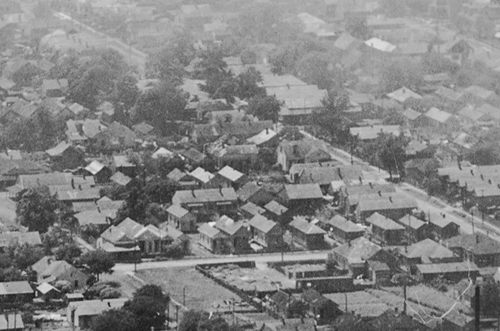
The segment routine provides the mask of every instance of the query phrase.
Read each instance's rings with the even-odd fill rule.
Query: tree
[[[183,317],[181,320],[179,324],[178,331],[198,331],[198,324],[199,326],[201,320],[207,318],[208,313],[202,311],[198,311],[191,309],[184,313]]]
[[[133,331],[137,330],[137,323],[136,318],[134,314],[127,310],[121,309],[113,309],[104,312],[93,319],[91,326],[92,331],[107,331],[111,330],[120,331]]]
[[[125,111],[130,110],[135,104],[140,94],[140,92],[137,86],[137,77],[127,74],[119,78],[118,78],[114,85],[114,88],[110,100],[113,103],[115,110],[119,109]]]
[[[21,270],[24,270],[31,266],[38,261],[45,255],[43,248],[26,244],[24,245],[18,245],[10,246],[6,249],[6,253],[10,258],[12,265]]]
[[[253,51],[252,50],[247,48],[241,52],[240,57],[241,60],[244,65],[249,65],[256,64],[257,62],[257,54]]]
[[[393,17],[402,17],[406,15],[407,8],[405,2],[406,1],[396,0],[383,0],[381,3],[381,8],[384,13],[388,16]]]
[[[276,98],[275,96],[267,96],[263,97],[257,96],[250,99],[249,102],[248,112],[256,117],[260,120],[272,120],[273,122],[277,122],[281,106],[280,102]]]
[[[364,40],[368,40],[370,37],[370,32],[367,23],[366,17],[364,16],[351,15],[347,20],[345,29],[348,32],[353,36],[359,39]]]
[[[150,55],[146,63],[146,77],[151,78],[156,78],[174,85],[181,85],[184,74],[183,64],[181,62],[176,56],[176,55],[168,46]]]
[[[409,58],[400,58],[387,61],[382,69],[381,76],[380,93],[383,94],[389,93],[404,86],[414,90],[419,88],[423,83],[423,78],[422,69],[419,63]]]
[[[135,292],[132,300],[127,301],[124,305],[123,309],[129,311],[136,316],[137,324],[137,331],[148,331],[153,328],[158,329],[163,328],[166,318],[165,311],[170,300],[169,296],[163,294],[161,288],[155,285],[146,285]]]
[[[495,24],[489,17],[484,14],[480,14],[482,15],[478,15],[475,22],[475,26],[476,32],[479,38],[484,39],[488,39],[494,36],[495,32]]]
[[[480,311],[482,316],[494,317],[496,318],[500,313],[500,285],[496,283],[492,280],[486,280],[481,287],[480,292]],[[474,310],[476,310],[475,299],[475,294],[471,299],[471,305]]]
[[[193,35],[187,30],[183,30],[176,33],[173,38],[169,41],[168,46],[174,56],[183,66],[187,66],[194,59],[196,55],[196,51],[194,46],[195,42]]]
[[[405,153],[404,147],[405,145],[403,138],[395,136],[391,134],[380,134],[376,140],[374,144],[376,149],[376,158],[380,166],[388,171],[391,179],[394,172],[401,174],[404,169]]]
[[[332,57],[328,53],[324,52],[310,52],[304,56],[297,62],[296,67],[297,76],[307,83],[318,86],[318,88],[323,89],[329,89],[332,84],[330,73],[330,67],[333,67]]]
[[[425,73],[430,74],[446,73],[455,74],[459,70],[460,66],[454,62],[446,58],[440,54],[435,52],[431,52],[425,54],[421,59],[421,63],[422,69]]]
[[[74,242],[70,243],[66,243],[61,246],[57,247],[53,250],[54,255],[57,260],[64,260],[69,263],[72,264],[82,255],[82,251],[78,245]]]
[[[249,99],[256,96],[261,96],[265,95],[265,89],[257,85],[262,81],[262,76],[260,72],[253,67],[251,67],[245,71],[239,74],[235,79],[237,85],[235,94],[241,99]]]
[[[96,276],[97,280],[99,280],[99,275],[102,273],[106,273],[110,274],[113,272],[112,268],[114,267],[115,263],[111,255],[107,252],[103,250],[99,249],[94,251],[90,251],[84,254],[80,258],[80,262],[85,265],[86,265],[90,272]]]
[[[57,211],[60,206],[58,200],[48,194],[48,188],[32,188],[21,191],[18,195],[16,208],[17,222],[24,226],[28,227],[29,231],[37,231],[44,234],[48,229],[57,219],[56,209]]]

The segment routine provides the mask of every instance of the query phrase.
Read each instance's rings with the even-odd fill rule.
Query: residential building
[[[283,247],[283,231],[280,225],[275,222],[270,220],[259,214],[257,214],[248,223],[250,227],[251,238],[258,244],[266,248],[271,249],[278,249]]]
[[[229,166],[225,166],[225,167],[218,171],[215,175],[216,177],[220,177],[223,187],[232,187],[236,190],[243,186],[247,180],[247,176],[240,172],[234,169]]]
[[[35,271],[37,275],[37,281],[39,284],[44,283],[48,283],[54,286],[59,281],[67,281],[70,285],[72,289],[77,290],[85,288],[87,286],[87,282],[90,276],[76,268],[64,260],[57,261],[53,256],[46,256],[35,263],[32,267],[33,271]]]
[[[113,209],[105,210],[101,209],[96,203],[95,205],[95,209],[92,209],[79,212],[74,215],[77,221],[80,228],[87,226],[94,226],[98,228],[100,233],[106,229],[110,224],[112,224],[116,216],[117,209]]]
[[[127,218],[115,226],[114,225],[105,230],[100,236],[97,243],[98,248],[104,241],[117,247],[132,248],[139,247],[141,252],[145,255],[154,255],[162,252],[169,241],[169,238],[165,232],[153,225],[144,226],[136,222],[129,218]],[[101,248],[106,249],[106,246]]]
[[[172,199],[172,203],[180,206],[192,212],[199,213],[205,211],[219,211],[232,210],[236,208],[238,198],[233,188],[222,188],[220,189],[205,189],[181,191],[176,191]]]
[[[93,146],[98,150],[103,152],[108,153],[115,151],[120,151],[125,149],[134,147],[136,143],[137,136],[135,132],[120,123],[115,121],[109,125],[106,129],[95,134],[92,138]]]
[[[278,133],[270,129],[265,129],[256,135],[251,137],[246,140],[249,144],[254,144],[259,148],[276,148],[279,144]]]
[[[316,202],[320,202],[324,200],[322,191],[319,184],[291,184],[289,185],[285,185],[284,189],[278,195],[281,200],[283,204],[289,207],[298,208],[302,207],[311,206],[310,204]]]
[[[257,205],[262,206],[268,203],[274,199],[274,195],[267,191],[263,185],[259,182],[248,182],[243,185],[239,191],[237,192],[239,201],[243,203],[251,202]]]
[[[293,243],[303,247],[310,250],[315,249],[322,248],[324,245],[324,235],[327,233],[323,229],[309,222],[305,219],[300,217],[295,217],[293,221],[289,223]]]
[[[50,98],[57,98],[64,97],[65,94],[68,89],[69,85],[67,79],[44,79],[42,82],[42,92],[45,97]]]
[[[326,162],[331,160],[331,155],[326,151],[323,148],[318,142],[310,139],[305,139],[298,141],[282,141],[277,150],[277,161],[281,166],[284,171],[288,171],[293,164],[300,163]]]
[[[210,182],[214,179],[215,175],[211,173],[200,167],[197,168],[189,173],[190,177],[195,180],[198,184],[198,187],[203,188],[208,188],[212,187]]]
[[[74,169],[83,165],[85,161],[84,158],[84,153],[70,144],[63,141],[56,146],[52,148],[45,151],[49,156],[52,163],[52,168],[61,171],[68,169]]]
[[[36,288],[37,298],[39,298],[44,301],[47,302],[54,299],[60,299],[62,295],[60,291],[56,288],[48,283],[42,283]]]
[[[4,252],[7,248],[19,245],[21,246],[25,245],[40,246],[42,245],[41,237],[38,231],[26,232],[9,231],[0,233],[0,252]]]
[[[281,224],[284,224],[288,218],[289,214],[288,211],[290,210],[284,206],[280,204],[274,200],[273,200],[268,203],[264,205],[265,210],[264,216],[265,216],[270,219]]]
[[[244,205],[240,207],[240,211],[241,211],[244,217],[250,219],[257,215],[261,215],[265,213],[266,210],[263,208],[258,206],[251,202],[249,202]]]
[[[118,299],[90,300],[71,302],[67,308],[66,317],[69,323],[75,327],[81,329],[86,329],[91,327],[92,321],[96,316],[100,315],[104,312],[113,309],[121,309],[125,303],[130,299],[124,298],[120,298]]]
[[[115,170],[115,171],[120,172],[125,175],[132,178],[136,176],[137,166],[129,161],[128,156],[124,155],[114,155],[113,158],[113,163]]]
[[[94,177],[96,183],[103,183],[108,182],[112,174],[112,173],[111,169],[100,162],[96,160],[95,160],[85,167],[85,171],[90,175]]]
[[[496,267],[500,266],[500,243],[497,241],[485,235],[477,233],[478,234],[463,234],[450,238],[445,241],[445,245],[459,256],[464,262],[472,262],[480,268],[489,267]]]
[[[406,229],[405,234],[405,242],[408,243],[418,242],[427,238],[427,223],[419,219],[412,215],[408,214],[409,215],[403,217],[396,221],[400,224]]]
[[[381,242],[384,245],[389,245],[389,246],[401,244],[405,238],[405,228],[401,225],[390,219],[384,216],[377,213],[374,213],[369,217],[365,219],[365,222],[371,226],[371,233],[374,239]]]
[[[441,239],[444,240],[457,236],[460,232],[460,227],[461,226],[449,219],[446,219],[445,214],[442,216],[431,217],[428,223],[428,234],[433,238],[437,240]]]
[[[18,302],[29,303],[33,301],[34,295],[34,291],[30,285],[27,281],[15,281],[11,282],[0,282],[0,300],[4,303],[11,303]]]
[[[126,175],[121,172],[116,172],[110,177],[110,181],[115,184],[119,186],[125,187],[132,182],[132,178]]]
[[[431,239],[428,238],[421,241],[401,249],[400,248],[400,253],[405,263],[409,265],[423,264],[436,263],[445,263],[460,262],[460,258],[456,255],[449,249],[439,244]]]
[[[301,300],[309,305],[309,311],[316,319],[318,325],[322,325],[329,324],[337,317],[342,314],[342,313],[337,304],[331,300],[327,298],[317,291],[313,289],[306,289],[301,295]]]
[[[377,195],[372,197],[363,197],[363,199],[359,201],[355,213],[357,220],[360,221],[364,220],[371,215],[376,212],[391,219],[399,219],[406,215],[411,213],[418,208],[418,205],[416,199],[408,197],[409,196],[396,193],[388,196],[381,196]]]
[[[227,239],[227,235],[212,225],[208,223],[204,223],[198,228],[198,232],[200,236],[199,244],[207,249],[212,252],[217,254],[224,253],[228,253],[229,249],[226,243]]]
[[[175,182],[180,186],[181,190],[195,189],[198,188],[198,182],[191,176],[187,173],[176,168],[175,167],[168,175],[167,173],[167,178]]]
[[[457,282],[463,279],[470,279],[474,281],[476,278],[480,276],[478,267],[474,263],[470,262],[460,262],[456,263],[446,263],[424,264],[415,265],[417,278],[421,281],[425,281],[427,282],[439,277],[441,279]]]
[[[180,230],[183,232],[195,232],[197,228],[196,220],[196,216],[180,206],[175,204],[170,206],[167,210],[168,216],[168,221],[175,226],[175,228]]]
[[[241,252],[248,251],[249,247],[250,233],[247,228],[246,224],[242,221],[235,221],[227,216],[223,214],[217,222],[215,222],[214,227],[223,233],[226,237],[226,243],[231,254]]]
[[[328,232],[328,235],[332,238],[342,243],[346,243],[354,240],[365,235],[366,230],[358,224],[349,221],[340,215],[336,215],[330,219],[323,221],[319,221],[323,229]]]
[[[229,145],[225,146],[221,149],[216,150],[213,154],[214,159],[219,167],[228,166],[243,171],[248,171],[251,167],[256,161],[258,157],[259,149],[256,145],[251,144],[247,145]]]
[[[379,193],[379,196],[391,194],[396,192],[395,185],[391,184],[385,184],[373,183],[369,182],[369,183],[361,185],[350,185],[342,187],[339,191],[338,203],[340,210],[342,210],[347,214],[353,213],[357,207],[360,200],[362,200],[366,197],[372,197]]]

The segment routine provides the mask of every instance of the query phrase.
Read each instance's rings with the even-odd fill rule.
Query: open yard
[[[184,295],[183,293],[185,288],[185,304],[188,309],[201,309],[209,311],[221,311],[231,309],[224,301],[228,301],[234,298],[236,302],[241,301],[239,297],[230,291],[222,287],[210,279],[204,276],[193,267],[185,268],[153,269],[138,271],[136,275],[142,279],[147,283],[161,286],[165,291],[170,293],[171,297],[182,304]],[[235,306],[235,311],[239,312],[239,307]]]

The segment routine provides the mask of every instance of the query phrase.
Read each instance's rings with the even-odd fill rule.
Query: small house
[[[228,247],[226,242],[228,236],[218,229],[208,223],[204,223],[198,228],[198,232],[200,236],[199,243],[202,246],[214,253],[228,253]]]
[[[405,228],[401,225],[390,219],[384,216],[377,213],[373,213],[370,217],[366,218],[366,222],[371,226],[371,232],[374,239],[378,240],[382,243],[386,245],[397,245],[402,243],[404,239],[405,235]]]
[[[229,250],[232,254],[245,251],[249,249],[249,245],[250,233],[247,228],[246,224],[242,221],[235,221],[224,214],[214,225],[215,228],[219,230],[226,235],[226,243],[228,246]]]
[[[34,291],[30,285],[27,281],[14,281],[10,282],[0,282],[0,301],[6,303],[11,303],[18,302],[29,303],[33,301],[34,295]]]
[[[132,178],[136,176],[136,174],[137,166],[129,161],[127,156],[125,155],[114,155],[113,158],[113,163],[115,170],[115,171],[120,172],[127,176]]]
[[[176,191],[172,199],[172,203],[179,205],[192,212],[200,213],[212,211],[217,211],[221,212],[226,211],[230,211],[236,209],[237,203],[237,195],[233,188],[223,188],[219,189],[206,189],[192,190]]]
[[[95,160],[85,167],[85,169],[88,174],[94,177],[96,183],[103,183],[108,182],[112,174],[112,171],[106,166],[100,162]]]
[[[247,179],[247,176],[240,172],[234,169],[229,166],[225,166],[225,167],[218,171],[215,175],[217,177],[221,177],[224,187],[232,187],[236,190],[244,185]]]
[[[289,225],[291,232],[292,239],[294,243],[307,249],[317,249],[323,247],[324,243],[325,243],[324,239],[325,231],[317,226],[300,217],[296,217]]]
[[[342,243],[346,243],[353,240],[363,236],[366,230],[361,226],[346,219],[340,215],[336,215],[333,217],[325,221],[321,222],[323,229],[328,232],[328,235],[334,239]]]
[[[323,194],[319,184],[292,184],[288,185],[285,185],[284,189],[280,192],[279,196],[285,205],[287,206],[296,208],[304,206],[310,206],[311,203],[323,201]]]
[[[271,249],[275,249],[282,248],[283,244],[283,232],[280,225],[277,223],[268,219],[261,215],[255,215],[249,222],[251,237],[256,243],[264,247]]]
[[[266,204],[273,200],[274,196],[263,187],[261,182],[248,182],[242,186],[238,192],[238,200],[244,203],[251,202],[257,205],[261,206]]]
[[[280,204],[274,200],[273,200],[263,206],[266,211],[265,210],[264,216],[281,224],[283,224],[288,218],[289,213],[288,212],[288,208]]]
[[[478,267],[474,263],[470,262],[460,262],[456,263],[444,263],[426,264],[422,264],[416,265],[416,272],[417,278],[421,281],[429,282],[436,278],[445,279],[451,281],[457,282],[463,279],[472,279],[473,281],[480,275]]]
[[[244,205],[240,207],[240,211],[242,212],[243,216],[249,219],[250,219],[257,215],[261,215],[265,213],[265,209],[259,206],[258,206],[251,202],[249,202]]]
[[[68,305],[66,315],[68,322],[75,327],[81,329],[86,329],[91,327],[92,321],[96,316],[100,315],[104,312],[113,309],[121,309],[125,303],[130,299],[122,298],[117,299],[91,300],[72,302]]]
[[[497,241],[485,235],[477,233],[479,234],[463,234],[450,238],[445,241],[446,246],[454,252],[464,261],[469,261],[481,268],[488,267],[496,267],[500,266],[500,243]]]
[[[196,220],[196,216],[191,213],[187,210],[178,205],[174,204],[167,209],[168,217],[168,221],[173,224],[175,228],[183,232],[195,232],[197,228]]]
[[[68,89],[69,84],[67,79],[44,79],[42,82],[42,93],[43,93],[45,97],[54,98],[64,97],[65,94]]]
[[[449,249],[439,244],[431,239],[428,238],[421,241],[410,246],[406,246],[400,253],[402,257],[406,264],[411,265],[421,264],[436,263],[445,263],[460,262],[460,258],[456,255]]]

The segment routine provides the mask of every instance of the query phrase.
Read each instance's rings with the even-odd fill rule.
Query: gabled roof
[[[485,100],[495,95],[495,92],[481,87],[476,85],[471,85],[464,90],[465,93],[471,94],[481,99]]]
[[[403,103],[410,98],[419,99],[423,97],[406,87],[402,87],[392,92],[387,94],[388,97],[397,101],[401,103]]]
[[[238,197],[241,201],[245,201],[244,202],[248,200],[257,193],[261,190],[265,190],[264,189],[258,182],[247,182],[241,188],[238,192]]]
[[[163,147],[161,147],[153,153],[152,156],[153,159],[156,159],[160,157],[169,157],[174,155],[174,153]]]
[[[457,262],[455,263],[439,263],[421,264],[415,265],[419,273],[424,274],[444,274],[448,273],[459,272],[463,273],[466,272],[471,273],[479,271],[478,267],[472,262]]]
[[[76,185],[81,184],[87,184],[92,186],[95,184],[93,176],[87,176],[84,180],[83,177],[74,176],[70,173],[60,173],[56,172],[54,173],[27,175],[20,175],[17,183],[22,189],[36,187],[41,186],[66,185],[71,184],[72,179]]]
[[[309,139],[303,139],[296,141],[289,141],[285,140],[280,143],[280,149],[282,149],[288,159],[302,159],[316,152],[321,151],[324,155],[324,159],[331,159],[331,155],[325,151],[323,145],[319,142],[315,140]]]
[[[348,259],[349,263],[360,263],[370,259],[380,251],[383,249],[381,247],[373,243],[364,237],[359,237],[351,242],[344,244],[333,249],[333,252]]]
[[[56,280],[61,276],[65,274],[67,274],[68,271],[72,273],[83,273],[77,269],[73,266],[67,262],[63,260],[58,260],[60,261],[52,261],[48,266],[39,276],[43,276],[42,277],[40,277],[45,279],[50,277],[51,278],[55,280]]]
[[[289,209],[284,206],[283,206],[274,200],[273,200],[264,206],[264,208],[276,215],[280,216],[286,213],[288,210]]]
[[[301,217],[295,217],[292,222],[289,223],[289,226],[292,227],[305,234],[326,234],[326,231],[311,223]]]
[[[225,166],[225,167],[218,171],[218,174],[232,182],[236,182],[241,179],[244,175],[244,174],[236,170],[229,166]]]
[[[334,181],[340,181],[349,182],[354,180],[358,181],[363,178],[363,174],[361,166],[355,165],[347,165],[349,166],[333,167],[320,167],[310,168],[302,170],[299,176],[299,183],[304,184],[312,184],[327,185]]]
[[[386,52],[393,52],[396,48],[396,46],[386,41],[385,41],[375,37],[365,41],[365,45],[366,45],[375,49],[379,51]]]
[[[442,259],[455,257],[454,256],[453,252],[447,248],[428,238],[412,245],[401,251],[401,254],[410,259],[415,258],[420,258],[422,262],[420,263],[432,263],[432,259]]]
[[[415,230],[417,230],[419,229],[426,224],[426,223],[419,219],[409,214],[405,216],[398,220],[399,223],[407,227],[409,227]]]
[[[452,114],[446,112],[438,109],[439,108],[433,107],[427,111],[424,115],[425,116],[436,121],[440,123],[446,123],[452,116]]]
[[[272,221],[261,215],[257,214],[249,221],[249,225],[255,228],[264,233],[267,233],[271,231],[277,224],[276,222]]]
[[[241,221],[235,221],[224,214],[215,224],[214,227],[231,236],[232,235],[236,234],[240,229],[244,227],[244,223]]]
[[[92,174],[92,175],[96,175],[97,174],[106,167],[105,165],[96,160],[95,160],[85,167],[85,170]]]
[[[110,179],[113,182],[119,185],[124,186],[128,185],[132,180],[132,179],[121,172],[117,172],[111,176]]]
[[[206,184],[216,176],[200,167],[198,167],[190,173],[188,174],[192,177],[200,181],[201,182]]]
[[[31,118],[35,113],[38,109],[39,108],[35,105],[31,104],[28,104],[18,108],[12,108],[13,111],[20,116],[27,119]]]
[[[384,230],[404,230],[405,228],[401,225],[386,217],[377,213],[373,214],[365,220],[374,226],[375,226]]]
[[[350,134],[354,136],[358,136],[359,140],[372,140],[377,139],[378,136],[383,133],[386,134],[391,134],[395,136],[399,136],[402,131],[400,125],[372,125],[374,126],[350,127]]]
[[[410,108],[408,108],[401,114],[409,120],[413,121],[420,117],[422,115],[421,113],[414,110]]]
[[[42,82],[42,89],[47,90],[66,89],[68,86],[68,80],[66,79],[44,79]]]
[[[68,189],[70,190],[62,189],[57,189],[57,199],[61,201],[66,201],[89,200],[96,200],[101,197],[100,192],[100,188],[94,187],[93,188],[79,189]]]
[[[32,294],[33,290],[30,285],[27,281],[14,281],[12,282],[0,282],[0,296],[8,295],[25,294]]]
[[[117,168],[120,167],[136,167],[136,165],[132,163],[128,160],[128,156],[124,155],[116,155],[114,156],[113,157],[114,163]]]
[[[67,149],[71,147],[71,144],[64,142],[66,141],[61,141],[58,145],[50,149],[46,150],[46,153],[50,156],[52,157],[62,155]]]
[[[237,202],[237,197],[236,193],[233,188],[223,188],[221,189],[210,189],[190,190],[186,190],[176,191],[172,199],[173,203],[181,203],[190,204],[214,202]]]
[[[412,139],[405,148],[405,151],[406,155],[416,155],[420,152],[424,151],[428,147],[426,143],[418,141],[419,140]]]
[[[56,288],[48,283],[42,283],[35,289],[43,295],[48,293],[52,291],[59,292],[60,294],[60,291]]]
[[[417,201],[413,198],[395,195],[390,197],[382,197],[378,198],[374,197],[371,199],[364,199],[360,200],[358,204],[358,208],[361,212],[372,211],[392,210],[403,209],[414,209],[418,207]]]
[[[365,230],[364,228],[357,224],[347,220],[339,215],[335,215],[334,217],[326,221],[327,226],[331,226],[340,230],[347,233],[355,233],[364,232]]]
[[[85,108],[85,107],[81,105],[80,104],[75,102],[76,103],[72,103],[68,108],[70,111],[76,115],[77,114],[86,109]]]
[[[168,178],[176,182],[181,180],[187,176],[188,176],[188,174],[176,168],[174,168],[168,175],[167,173],[167,178]]]
[[[201,234],[213,239],[218,238],[225,238],[226,236],[223,232],[207,223],[203,223],[198,229],[198,232]]]
[[[262,208],[251,202],[248,202],[240,208],[243,211],[245,211],[250,214],[256,216],[254,215],[263,214],[265,211],[266,210]]]
[[[207,156],[203,153],[199,151],[194,148],[190,148],[186,150],[180,152],[181,155],[190,160],[196,163],[200,163],[203,162],[206,157]]]
[[[480,255],[487,254],[500,254],[500,243],[497,241],[485,235],[481,234],[463,234],[458,236],[451,238],[445,241],[447,247],[452,248],[460,248],[470,252],[474,254]]]
[[[289,201],[295,200],[310,199],[319,199],[323,198],[323,194],[319,185],[320,184],[292,184],[288,185],[285,185],[285,191]]]
[[[257,146],[259,146],[267,142],[278,135],[277,134],[276,132],[270,129],[265,129],[256,135],[249,138],[247,140],[248,143],[254,144]]]
[[[174,204],[167,209],[168,214],[169,213],[178,218],[181,218],[190,213],[189,212],[189,211],[185,209],[178,205]]]
[[[362,40],[356,38],[346,32],[344,32],[340,37],[336,39],[333,45],[337,48],[338,48],[344,51],[349,51],[358,47],[363,43]]]
[[[77,219],[80,226],[91,224],[104,226],[109,224],[108,219],[111,216],[105,211],[100,210],[102,211],[101,212],[96,209],[92,210],[88,210],[80,212],[73,216]]]
[[[132,126],[132,128],[133,130],[141,134],[146,135],[150,133],[154,130],[154,127],[144,122],[142,122],[140,123]]]
[[[0,315],[0,330],[24,330],[24,324],[22,319],[22,315],[19,313],[6,313]]]
[[[454,90],[447,88],[443,86],[440,86],[434,93],[443,98],[453,101],[457,101],[462,95],[463,94],[454,91]]]

